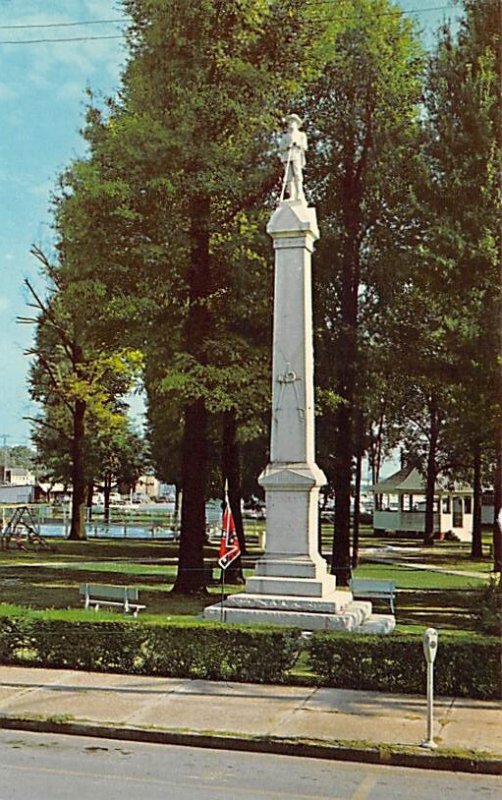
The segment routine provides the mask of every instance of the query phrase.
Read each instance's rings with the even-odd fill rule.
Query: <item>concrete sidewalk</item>
[[[432,752],[419,747],[426,733],[426,703],[424,697],[325,688],[247,684],[3,666],[0,670],[0,727],[70,733],[125,739],[296,754],[317,757],[502,774],[502,716],[500,706],[497,702],[441,698],[436,701],[434,736],[439,748]]]

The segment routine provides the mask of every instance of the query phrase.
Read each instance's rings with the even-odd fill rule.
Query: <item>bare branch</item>
[[[52,325],[58,335],[62,345],[69,359],[73,362],[73,356],[74,352],[73,347],[73,342],[66,332],[63,326],[57,321],[48,304],[43,301],[30,283],[29,279],[25,279],[25,284],[30,292],[36,303],[31,307],[36,307],[42,312]]]
[[[61,384],[50,363],[40,351],[35,351],[35,353],[51,382],[58,396],[58,398],[67,408],[73,415],[73,405],[63,396],[63,392]]]
[[[23,416],[23,419],[34,423],[41,426],[52,430],[56,432],[65,439],[70,442],[72,441],[71,437],[62,429],[56,426],[41,419],[28,416]]]
[[[38,320],[35,318],[24,317],[18,316],[16,319],[17,322],[21,324],[37,324]]]

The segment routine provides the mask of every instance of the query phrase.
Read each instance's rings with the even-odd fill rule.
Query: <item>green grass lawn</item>
[[[394,581],[398,589],[413,589],[417,590],[430,589],[470,589],[481,588],[486,582],[481,578],[469,577],[419,569],[415,569],[410,565],[404,566],[390,565],[378,563],[363,563],[357,569],[355,573],[359,577]]]
[[[78,609],[81,605],[77,587],[83,582],[110,583],[139,586],[142,602],[146,603],[148,615],[193,618],[200,614],[205,605],[219,601],[221,589],[217,582],[209,588],[209,595],[200,597],[180,597],[171,591],[175,580],[177,560],[177,544],[159,540],[93,539],[83,542],[54,539],[55,551],[0,551],[0,602],[41,609],[60,608]],[[452,631],[471,630],[476,626],[471,612],[475,590],[484,585],[491,568],[490,560],[470,561],[466,545],[440,542],[424,554],[420,542],[406,542],[406,556],[404,565],[373,563],[363,557],[356,572],[357,576],[395,581],[398,590],[397,617],[399,630],[412,630],[430,625]],[[436,568],[440,567],[477,573],[479,578],[413,568],[413,557]],[[244,563],[246,575],[251,575],[259,549],[252,544]],[[205,561],[216,566],[217,549],[214,544],[205,547]],[[376,547],[375,537],[363,530],[360,547]],[[377,612],[388,613],[388,604],[376,601],[373,608]],[[240,591],[239,587],[225,586],[225,592]],[[329,542],[324,541],[324,552],[329,552]],[[214,578],[218,580],[220,570],[214,569]]]

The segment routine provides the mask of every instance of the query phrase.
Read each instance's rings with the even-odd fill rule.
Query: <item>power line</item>
[[[0,40],[0,44],[29,44],[52,43],[62,42],[63,43],[92,41],[123,38],[123,34],[117,34],[113,35],[105,35],[74,37],[34,39],[20,40]],[[65,27],[98,24],[105,24],[129,22],[127,18],[119,18],[107,20],[77,21],[62,23],[56,23],[0,26],[0,30],[31,29]],[[413,14],[423,14],[433,11],[453,9],[457,6],[450,4],[414,9],[399,9],[394,11],[382,12],[376,15],[377,17],[394,16],[399,16]],[[326,0],[306,0],[306,4],[311,5],[323,4]],[[343,16],[342,20],[355,20],[360,19],[359,15]]]
[[[129,22],[128,18],[119,18],[115,19],[95,20],[81,21],[77,21],[54,23],[40,23],[26,24],[4,25],[0,25],[0,30],[28,29],[39,28],[49,28],[68,27],[90,25],[105,24]]]
[[[46,43],[69,42],[81,42],[111,39],[122,39],[124,35],[118,34],[114,35],[104,35],[84,37],[53,38],[20,40],[0,40],[0,44],[35,44]]]
[[[402,8],[391,11],[383,12],[373,15],[377,18],[389,16],[399,16],[411,14],[423,14],[431,11],[452,10],[457,7],[456,4],[448,3],[450,4],[414,9],[406,9]],[[362,19],[361,15],[345,15],[338,18],[342,20],[355,20]],[[305,5],[320,5],[325,3],[325,0],[306,0]],[[485,1],[490,2],[490,0],[486,0]]]

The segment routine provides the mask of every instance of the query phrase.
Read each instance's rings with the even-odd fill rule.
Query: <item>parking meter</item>
[[[438,645],[438,632],[432,628],[428,628],[425,632],[423,638],[423,645],[424,653],[427,664],[433,664],[436,656]]]
[[[423,647],[425,658],[427,665],[427,731],[426,740],[422,743],[422,747],[429,749],[433,749],[437,747],[433,737],[433,691],[434,679],[433,675],[434,669],[434,661],[437,653],[438,645],[438,633],[434,628],[429,628],[425,630],[423,637]]]

